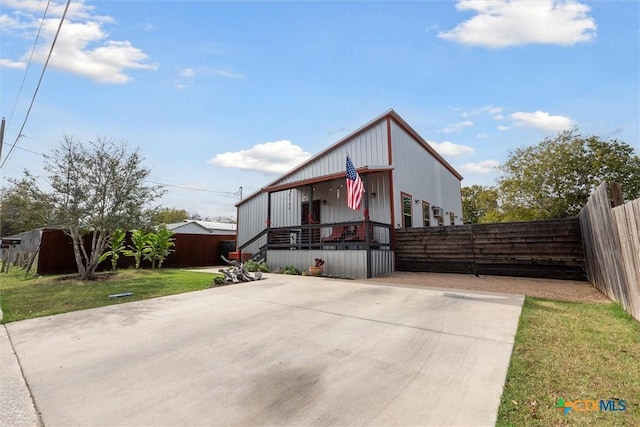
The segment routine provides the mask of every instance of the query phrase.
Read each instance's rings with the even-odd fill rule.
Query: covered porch
[[[252,238],[238,247],[239,251],[252,254],[251,258],[265,261],[273,268],[292,266],[301,271],[306,271],[315,264],[315,259],[320,258],[325,261],[323,274],[329,276],[359,278],[367,278],[391,273],[394,268],[393,238],[394,230],[391,224],[391,204],[389,188],[391,167],[376,168],[362,168],[358,170],[365,187],[361,209],[357,211],[347,208],[344,173],[265,188],[267,216],[264,229]]]

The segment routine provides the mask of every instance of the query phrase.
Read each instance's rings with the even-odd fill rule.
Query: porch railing
[[[347,222],[301,225],[288,227],[273,227],[266,229],[267,238],[266,249],[271,250],[307,250],[311,249],[336,250],[363,249],[391,250],[391,225],[372,221],[365,222],[361,221],[355,222]]]

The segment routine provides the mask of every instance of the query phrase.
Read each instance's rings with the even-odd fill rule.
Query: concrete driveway
[[[517,295],[464,292],[442,289],[422,289],[298,276],[269,275],[262,281],[12,323],[6,326],[44,426],[277,425],[494,425],[523,299]]]

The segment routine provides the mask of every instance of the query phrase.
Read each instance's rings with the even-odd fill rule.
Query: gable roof
[[[393,120],[408,133],[427,151],[459,180],[463,179],[462,175],[457,171],[423,138],[403,119],[392,109],[391,109],[367,123],[311,157],[269,183],[234,205],[237,207],[255,197],[268,189],[278,188],[278,183],[290,176],[329,152],[338,148],[357,136],[380,123],[389,119]],[[358,169],[359,174],[362,169]]]
[[[236,232],[236,224],[230,223],[224,223],[208,221],[198,220],[183,220],[182,222],[166,224],[167,228],[173,231],[182,227],[186,225],[191,224],[196,225],[204,231],[208,232],[219,231],[229,231]]]

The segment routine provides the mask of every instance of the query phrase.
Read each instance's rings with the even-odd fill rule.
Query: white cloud
[[[481,111],[488,114],[497,114],[503,111],[503,107],[498,107],[490,105],[486,106],[480,108]]]
[[[533,43],[542,44],[572,45],[592,40],[595,36],[597,27],[594,19],[588,16],[591,7],[574,0],[459,0],[456,6],[457,10],[474,12],[478,14],[449,31],[440,32],[437,37],[464,44],[497,48]]]
[[[470,127],[474,125],[475,124],[471,121],[466,120],[468,121],[464,121],[454,124],[450,125],[440,130],[440,132],[447,133],[452,133],[460,130],[466,127]]]
[[[503,107],[495,106],[491,105],[487,105],[479,108],[474,109],[470,111],[464,111],[461,115],[465,118],[475,116],[481,114],[497,114],[503,111]]]
[[[22,62],[16,62],[11,60],[0,58],[0,68],[26,69],[26,63]]]
[[[219,69],[214,72],[219,76],[231,79],[243,79],[245,75],[238,73],[234,73],[229,70],[225,69]]]
[[[502,125],[498,125],[497,129],[501,131],[505,131],[510,129],[510,127],[508,126]]]
[[[247,150],[217,154],[217,155],[207,162],[213,164],[226,168],[234,168],[264,172],[268,174],[282,174],[290,170],[309,158],[311,154],[305,151],[299,146],[293,144],[287,140],[280,140],[263,144],[258,144]]]
[[[181,90],[185,89],[189,86],[186,83],[179,80],[174,80],[173,83],[174,88]]]
[[[497,160],[486,160],[485,161],[473,163],[466,163],[458,167],[459,170],[464,173],[477,174],[488,174],[496,172],[500,164]]]
[[[471,147],[463,145],[455,144],[449,141],[444,141],[440,143],[430,142],[428,143],[439,153],[444,156],[460,156],[472,154],[474,153],[474,149]]]
[[[574,126],[574,121],[567,117],[557,115],[553,116],[546,112],[537,111],[532,113],[524,112],[517,112],[510,115],[511,118],[518,126],[522,126],[534,128],[546,131],[556,132],[568,129]]]
[[[475,136],[478,138],[485,138],[489,135],[488,134],[483,132],[484,133],[479,133]]]
[[[505,116],[501,114],[497,114],[493,116],[494,120],[502,120],[506,117]]]
[[[195,74],[195,72],[193,68],[182,68],[181,70],[180,68],[179,75],[182,77],[193,77]]]
[[[100,83],[127,83],[133,78],[126,72],[133,69],[157,70],[157,65],[147,63],[148,57],[141,49],[134,47],[130,41],[122,41],[110,40],[103,26],[114,21],[111,17],[95,15],[93,6],[87,6],[82,1],[72,2],[56,43],[49,65],[50,67],[87,77]],[[14,9],[12,28],[24,28],[23,38],[31,40],[39,25],[45,2],[33,0],[20,1],[12,0],[5,0],[4,4]],[[57,31],[64,7],[64,3],[52,3],[46,18],[43,22],[41,37],[42,41],[34,53],[34,61],[45,63],[53,39]],[[29,56],[27,51],[22,58],[23,62]]]

